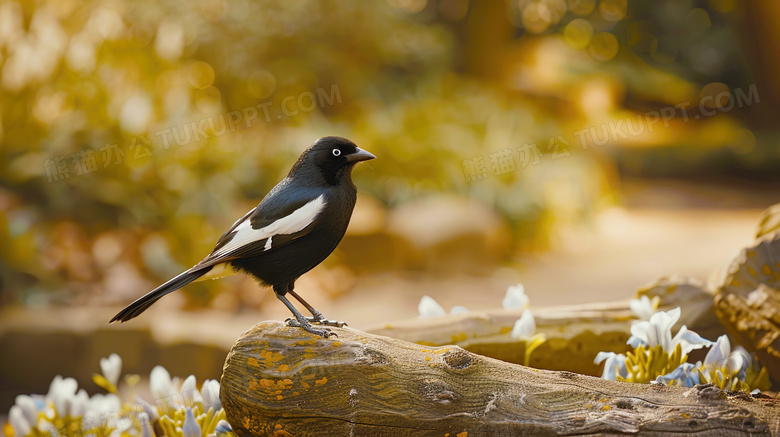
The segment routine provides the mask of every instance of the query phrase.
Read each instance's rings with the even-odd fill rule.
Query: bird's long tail
[[[191,269],[186,271],[171,279],[165,283],[141,297],[129,305],[112,318],[110,323],[117,321],[124,322],[136,317],[162,297],[196,280],[210,271],[213,267],[209,266],[195,270]]]

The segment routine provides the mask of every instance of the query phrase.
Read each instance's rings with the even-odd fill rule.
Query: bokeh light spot
[[[188,75],[188,81],[194,88],[203,89],[212,85],[215,77],[215,73],[212,67],[207,63],[200,61],[196,61],[191,66]]]
[[[599,7],[599,13],[607,21],[615,22],[620,20],[625,17],[627,9],[627,0],[601,0]]]
[[[736,137],[731,149],[735,152],[739,154],[747,154],[753,151],[755,147],[756,143],[756,139],[754,134],[750,129],[741,128],[736,130],[735,137]]]
[[[221,92],[214,86],[210,86],[200,90],[196,93],[195,100],[195,104],[202,113],[211,114],[220,111]]]
[[[721,108],[729,106],[731,98],[729,88],[726,84],[718,82],[714,82],[704,86],[700,92],[700,102],[704,107],[711,108]]]
[[[595,0],[567,0],[568,10],[577,15],[583,16],[587,16],[594,10],[596,2]]]
[[[564,29],[564,38],[566,42],[570,47],[581,50],[586,48],[590,42],[594,32],[593,27],[590,22],[584,19],[579,18],[571,21]]]
[[[276,89],[276,80],[272,73],[265,70],[257,70],[251,74],[247,80],[247,85],[249,93],[254,97],[260,99],[264,99],[270,97]]]
[[[607,61],[613,58],[618,52],[619,48],[619,44],[616,37],[612,34],[608,32],[601,32],[591,38],[588,49],[591,56],[595,59],[601,61]]]

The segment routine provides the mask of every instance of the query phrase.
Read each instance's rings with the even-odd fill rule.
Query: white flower
[[[746,377],[746,372],[752,361],[750,354],[743,348],[739,346],[732,351],[729,339],[726,335],[722,335],[717,340],[705,357],[702,367],[708,370],[717,369],[723,369],[730,375],[736,374],[738,379],[744,382]]]
[[[201,389],[204,409],[207,413],[210,408],[212,408],[216,411],[222,408],[221,402],[219,397],[220,391],[220,385],[218,381],[214,380],[206,380],[203,384]]]
[[[599,352],[594,361],[595,364],[600,364],[601,362],[606,360],[602,376],[603,379],[612,380],[616,380],[617,374],[626,379],[628,374],[627,369],[625,364],[626,356],[622,354],[617,354],[613,352]]]
[[[176,394],[176,389],[169,373],[164,367],[157,365],[152,370],[150,376],[150,389],[155,400],[159,400],[173,396]]]
[[[530,310],[525,310],[522,314],[520,318],[516,321],[514,326],[511,332],[511,337],[517,339],[530,339],[534,334],[536,327],[535,320]]]
[[[94,394],[90,399],[83,417],[84,419],[82,427],[85,431],[95,427],[102,426],[110,420],[114,420],[121,410],[121,401],[117,395],[113,394]]]
[[[142,412],[138,414],[138,418],[140,423],[141,433],[141,437],[155,437],[154,431],[150,421],[148,413]]]
[[[54,425],[46,419],[42,419],[39,423],[37,428],[42,431],[42,435],[49,437],[59,437],[59,433]]]
[[[630,328],[632,334],[627,343],[635,348],[640,345],[644,345],[651,348],[660,345],[665,352],[671,353],[679,343],[683,354],[688,354],[690,351],[713,344],[708,340],[704,339],[694,332],[689,330],[684,324],[673,339],[670,331],[680,316],[680,308],[678,307],[667,312],[661,311],[655,313],[651,316],[649,321],[642,321],[634,322]]]
[[[25,436],[31,433],[33,424],[29,423],[21,407],[17,405],[11,407],[9,414],[9,422],[14,430],[14,435],[21,436]]]
[[[681,364],[671,372],[665,375],[659,375],[656,379],[655,383],[660,383],[666,385],[670,385],[685,387],[692,387],[699,384],[699,374],[694,364],[688,363],[687,362]]]
[[[466,307],[462,306],[455,306],[451,309],[450,314],[464,314],[469,312],[469,311]]]
[[[222,435],[233,432],[231,425],[225,420],[220,420],[217,424],[215,430],[217,436]]]
[[[418,306],[418,309],[420,317],[426,317],[441,316],[446,315],[446,312],[441,305],[432,298],[428,296],[423,296]]]
[[[638,299],[634,299],[629,302],[630,310],[635,313],[640,320],[649,320],[656,310],[660,302],[660,296],[655,296],[651,299],[646,295],[641,295]]]
[[[89,397],[87,393],[84,389],[80,389],[74,398],[71,404],[69,414],[72,418],[82,417],[85,415],[90,401]]]
[[[57,375],[50,385],[49,391],[46,397],[46,401],[52,403],[57,415],[64,417],[68,415],[70,411],[70,407],[75,398],[76,391],[78,387],[76,380],[72,378],[63,378],[59,375]]]
[[[527,308],[529,304],[529,300],[528,296],[524,293],[524,287],[521,283],[516,285],[508,287],[506,294],[502,302],[503,308],[508,309],[523,309]]]
[[[158,409],[147,402],[138,396],[136,395],[135,399],[134,399],[137,405],[140,406],[144,413],[147,414],[151,421],[154,422],[160,418]]]
[[[122,364],[122,360],[120,356],[114,353],[113,353],[107,358],[100,358],[100,365],[102,374],[110,383],[116,387],[118,383],[121,372]]]
[[[682,325],[679,331],[672,339],[672,348],[675,348],[679,343],[683,354],[686,355],[693,350],[711,346],[712,342],[702,337],[694,331],[688,329],[686,325]]]
[[[196,379],[194,375],[190,375],[190,376],[186,378],[182,384],[181,391],[182,396],[187,407],[192,407],[196,403],[202,403],[202,399],[201,394],[198,390],[196,386]]]
[[[201,429],[195,418],[191,407],[186,407],[185,419],[182,425],[182,432],[185,437],[201,437]]]
[[[704,365],[710,365],[718,367],[727,360],[731,352],[730,341],[726,335],[721,335],[716,341],[707,354],[704,361]]]
[[[40,411],[35,401],[31,396],[25,395],[18,395],[15,400],[15,405],[19,406],[24,415],[24,417],[28,423],[33,424],[37,424],[38,422]]]

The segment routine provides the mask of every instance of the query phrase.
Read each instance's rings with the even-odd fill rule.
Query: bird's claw
[[[294,318],[289,318],[285,320],[287,326],[295,327],[299,327],[310,333],[324,338],[328,338],[330,336],[334,336],[338,337],[337,333],[332,332],[331,329],[327,328],[318,329],[313,327],[310,322],[310,318],[306,318],[302,321]]]
[[[348,326],[346,322],[334,320],[325,319],[322,315],[311,317],[305,317],[307,322],[326,326],[337,327],[341,328],[342,327]],[[288,322],[291,320],[298,320],[294,318],[289,318],[285,320]]]

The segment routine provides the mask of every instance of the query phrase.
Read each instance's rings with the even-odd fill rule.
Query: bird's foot
[[[287,326],[295,327],[299,327],[312,334],[326,338],[330,336],[337,336],[337,334],[332,332],[330,328],[325,328],[319,329],[312,326],[309,319],[312,318],[304,318],[301,320],[293,318],[289,318],[285,320]],[[336,326],[334,325],[328,325],[331,326]]]
[[[317,312],[313,312],[313,317],[306,317],[306,320],[312,323],[328,326],[338,327],[342,327],[347,326],[347,322],[332,320],[325,319],[321,312],[315,311]]]

